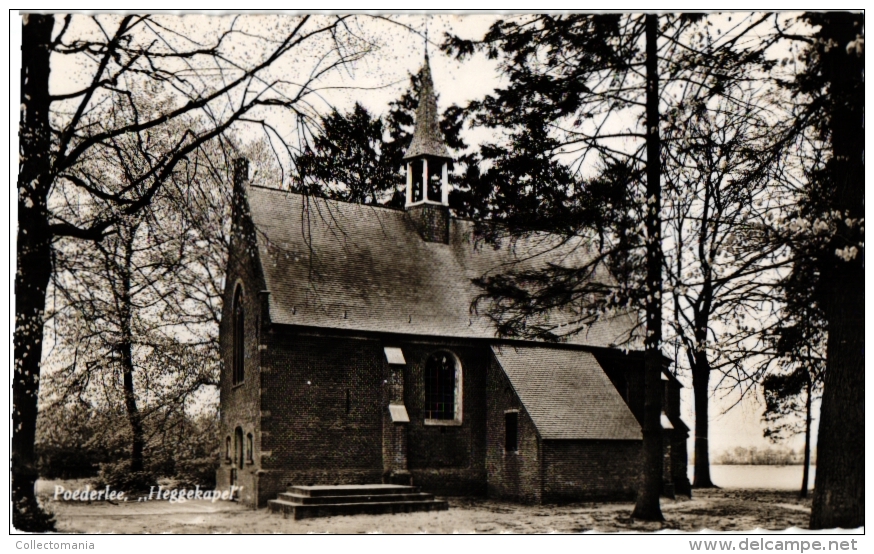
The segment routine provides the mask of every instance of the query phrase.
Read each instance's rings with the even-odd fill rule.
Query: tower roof
[[[436,100],[428,56],[426,52],[422,73],[422,78],[419,95],[419,102],[416,114],[415,128],[412,140],[404,155],[403,160],[424,155],[445,158],[451,158],[439,127],[439,121]]]

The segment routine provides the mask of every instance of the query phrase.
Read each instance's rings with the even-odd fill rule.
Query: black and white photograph
[[[602,548],[620,535],[636,534],[640,548],[668,533],[679,550],[860,550],[865,526],[864,11],[633,11],[493,12],[390,11],[324,12],[10,11],[10,178],[18,183],[9,196],[10,528],[17,549],[95,549],[102,535],[179,534],[595,534]]]

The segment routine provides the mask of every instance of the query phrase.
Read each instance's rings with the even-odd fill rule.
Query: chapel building
[[[549,263],[570,263],[587,249],[545,234],[502,248],[476,242],[473,223],[450,216],[449,152],[439,130],[436,98],[426,56],[414,137],[406,153],[406,207],[402,210],[340,202],[250,185],[245,159],[235,165],[233,224],[220,336],[222,362],[220,416],[223,457],[217,476],[219,486],[242,485],[242,502],[261,507],[292,485],[407,483],[440,495],[485,495],[531,503],[593,499],[632,499],[636,494],[641,460],[644,395],[643,351],[628,350],[637,322],[634,313],[619,313],[587,327],[564,343],[500,339],[490,318],[470,308],[479,291],[471,280],[502,269]],[[680,386],[666,359],[663,374],[664,494],[689,493],[686,445],[689,430],[680,418]]]

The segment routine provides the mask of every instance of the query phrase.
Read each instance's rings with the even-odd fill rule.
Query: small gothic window
[[[246,461],[250,464],[254,462],[253,454],[254,452],[254,448],[253,437],[252,433],[248,433],[246,437]]]
[[[226,463],[230,463],[232,462],[231,453],[231,443],[232,441],[230,436],[226,436],[225,447],[225,457]]]
[[[234,445],[234,455],[235,461],[240,469],[244,466],[244,455],[243,436],[243,432],[241,427],[237,427],[235,430]]]
[[[518,412],[513,411],[505,413],[505,450],[508,452],[514,452],[518,451]]]
[[[233,310],[233,365],[233,382],[235,385],[243,382],[244,376],[244,342],[245,338],[244,327],[244,317],[243,294],[242,287],[238,286],[234,295]]]
[[[443,351],[434,353],[428,357],[425,367],[425,418],[432,420],[460,420],[460,382],[460,369],[455,356],[448,352]]]

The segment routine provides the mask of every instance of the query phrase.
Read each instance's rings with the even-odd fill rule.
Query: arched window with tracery
[[[425,417],[426,421],[434,424],[461,423],[461,409],[462,391],[461,366],[456,356],[449,351],[439,351],[432,354],[427,358],[425,366]]]
[[[244,347],[245,333],[244,304],[243,291],[241,286],[237,286],[234,297],[233,306],[233,363],[233,382],[235,385],[243,382],[244,376]]]

